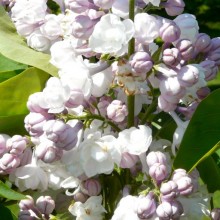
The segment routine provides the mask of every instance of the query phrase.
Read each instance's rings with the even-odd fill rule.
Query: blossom
[[[142,0],[147,4],[149,4],[150,3],[155,6],[159,6],[160,2],[160,0]]]
[[[101,204],[102,200],[102,197],[100,196],[91,196],[85,203],[77,202],[76,202],[72,205],[69,208],[70,213],[75,216],[76,216],[76,220],[102,220],[103,218],[103,213],[106,212],[104,208]]]
[[[116,15],[112,14],[109,14],[102,16],[101,20],[96,24],[93,32],[89,39],[89,47],[91,47],[93,51],[94,51],[98,53],[110,54],[121,55],[125,53],[127,49],[127,45],[129,41],[133,36],[134,32],[133,23],[130,19],[126,19],[122,21],[119,19],[121,18]]]
[[[120,145],[122,152],[127,152],[131,154],[138,155],[139,155],[142,153],[147,151],[151,143],[152,139],[152,131],[150,127],[142,125],[139,125],[138,128],[132,127],[128,129],[126,129],[120,132],[117,140],[119,145]]]

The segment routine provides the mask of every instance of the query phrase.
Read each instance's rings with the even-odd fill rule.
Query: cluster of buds
[[[19,216],[18,216],[20,220],[33,219],[42,219],[49,220],[51,214],[55,208],[55,203],[53,199],[49,196],[41,196],[36,200],[36,204],[31,196],[27,196],[27,199],[24,199],[19,202],[19,207],[20,209]]]

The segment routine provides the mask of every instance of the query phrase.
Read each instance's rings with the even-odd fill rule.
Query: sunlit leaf
[[[2,6],[0,6],[0,43],[0,53],[1,53],[6,57],[17,62],[25,64],[36,67],[50,74],[50,75],[57,76],[57,70],[54,66],[49,63],[50,57],[48,54],[43,54],[45,53],[38,52],[28,47],[24,39],[18,35],[14,26],[14,25]]]

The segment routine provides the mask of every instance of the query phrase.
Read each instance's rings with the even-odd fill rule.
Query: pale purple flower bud
[[[160,220],[170,220],[170,219],[174,220],[178,220],[183,212],[183,208],[182,204],[178,201],[175,201],[175,200],[171,202],[164,201],[158,206],[156,210],[157,216],[158,216]]]
[[[76,13],[80,13],[84,12],[89,9],[99,9],[89,0],[65,0],[65,4],[67,8],[68,8],[74,12]]]
[[[77,193],[73,195],[74,200],[77,202],[78,202],[78,201],[82,203],[86,202],[87,198],[88,200],[88,195],[85,195],[85,194],[81,192],[77,192]]]
[[[179,195],[178,188],[178,186],[174,181],[170,180],[170,181],[163,183],[162,184],[160,188],[161,196],[162,201],[171,201]]]
[[[18,217],[19,220],[36,220],[38,219],[34,216],[31,216],[31,212],[28,210],[23,210],[19,212]]]
[[[160,28],[159,32],[160,36],[164,42],[172,43],[173,42],[179,39],[180,35],[180,29],[176,24],[175,22],[171,21],[165,21]]]
[[[101,190],[101,185],[99,181],[95,179],[87,179],[84,184],[85,189],[88,191],[88,195],[91,196],[96,196],[100,194]]]
[[[137,155],[134,155],[127,152],[125,152],[121,154],[121,158],[120,167],[123,168],[131,168],[138,162],[139,158]]]
[[[193,182],[189,175],[187,174],[186,170],[182,169],[177,169],[176,171],[175,169],[171,178],[171,180],[173,180],[178,186],[178,190],[181,196],[182,195],[190,195],[193,191]]]
[[[24,166],[30,163],[31,163],[32,157],[32,149],[28,147],[27,147],[22,154],[21,156],[20,154],[20,166]]]
[[[54,118],[55,117],[51,114],[45,113],[42,114],[37,112],[31,112],[25,117],[24,121],[25,125],[25,128],[31,136],[35,137],[39,136],[38,137],[43,134],[43,127],[46,122],[47,121]]]
[[[169,0],[165,3],[161,5],[164,5],[165,7],[165,9],[168,15],[172,16],[176,16],[181,14],[184,10],[185,4],[183,0]]]
[[[69,108],[74,108],[79,106],[83,104],[84,100],[84,95],[82,91],[77,89],[73,90],[71,90],[70,93],[70,97],[66,103],[65,101],[65,106]]]
[[[177,77],[169,77],[166,79],[161,81],[159,87],[159,88],[164,99],[165,99],[169,102],[174,103],[174,104],[179,102],[179,99],[183,97],[185,93],[185,88],[181,86],[179,80],[178,81]]]
[[[215,61],[208,60],[204,60],[206,61],[202,61],[202,62],[198,64],[204,69],[205,76],[205,80],[208,81],[209,81],[215,78],[219,70],[217,65],[216,65]]]
[[[207,59],[210,60],[214,61],[218,67],[219,65],[220,67],[220,49],[219,49],[212,51],[208,54]]]
[[[113,100],[109,106],[107,108],[107,114],[108,118],[116,122],[122,122],[128,114],[127,108],[125,104],[123,104],[123,102],[119,100]]]
[[[146,73],[150,71],[152,69],[153,65],[152,59],[150,55],[146,52],[142,51],[138,52],[137,52],[133,55],[130,58],[129,64],[130,64],[134,72],[138,74],[136,75],[142,74],[144,73],[146,78]]]
[[[154,214],[156,210],[156,203],[154,198],[154,194],[152,192],[148,192],[150,193],[147,196],[143,197],[139,197],[138,199],[137,210],[137,214],[140,219],[150,219]]]
[[[176,109],[177,105],[178,104],[168,102],[167,100],[166,102],[166,98],[165,100],[161,94],[158,98],[158,107],[165,112],[175,111],[174,110]]]
[[[162,56],[163,61],[166,65],[173,66],[177,66],[180,62],[181,58],[180,60],[180,54],[178,49],[176,48],[168,48],[164,50],[163,53],[163,58]]]
[[[176,110],[184,115],[187,120],[191,119],[193,114],[194,114],[195,111],[199,103],[198,102],[194,102],[192,103],[187,107],[178,106]]]
[[[98,110],[99,108],[99,112],[102,116],[106,116],[107,114],[107,108],[110,103],[111,103],[112,99],[107,97],[101,97],[98,104],[97,105]]]
[[[20,160],[18,156],[13,154],[5,153],[7,154],[4,154],[0,160],[0,173],[10,174],[11,173],[20,165]]]
[[[192,58],[193,57],[194,49],[193,45],[191,41],[186,39],[181,39],[183,40],[178,41],[176,45],[176,47],[179,51],[181,55],[182,59],[186,61]]]
[[[46,163],[51,163],[55,161],[60,160],[63,154],[63,150],[55,146],[54,142],[50,141],[51,140],[47,140],[42,142],[36,147],[35,154],[39,160],[40,159]]]
[[[153,165],[149,167],[149,175],[155,180],[159,183],[165,179],[166,179],[168,173],[167,168],[164,164],[158,163],[154,163]]]
[[[8,149],[8,151],[12,154],[14,154],[20,156],[22,154],[25,149],[27,144],[27,140],[26,138],[19,135],[15,135],[13,136],[9,139],[7,140],[6,145]]]
[[[72,33],[74,37],[81,39],[87,40],[91,35],[93,31],[94,27],[94,25],[97,23],[89,18],[89,16],[83,15],[79,15],[77,16],[76,16],[74,21],[72,25]]]
[[[220,218],[220,208],[215,208],[211,210],[211,214],[210,215],[212,220],[219,220]]]
[[[156,163],[158,163],[166,165],[167,163],[165,154],[159,151],[151,151],[147,156],[146,158],[147,164],[149,167],[155,164]]]
[[[6,144],[7,140],[11,137],[5,134],[0,134],[0,158],[3,154],[4,156],[4,153],[8,152],[8,147],[7,149]]]
[[[27,197],[26,195],[27,199],[24,199],[19,202],[19,208],[22,210],[27,210],[31,209],[35,206],[34,203],[34,199],[30,196],[27,195]]]
[[[183,66],[178,72],[178,76],[177,74],[178,80],[181,86],[186,87],[190,87],[197,83],[199,79],[199,70],[196,66],[190,65],[185,65],[187,66]]]
[[[39,211],[43,214],[47,215],[47,216],[51,214],[53,211],[55,207],[55,203],[53,199],[49,196],[42,196],[38,198],[36,202],[36,205]]]
[[[210,51],[212,47],[212,44],[210,36],[204,33],[199,33],[196,40],[194,44],[195,50],[198,54],[200,52],[205,53]]]
[[[209,87],[200,87],[202,88],[198,89],[196,93],[199,99],[201,99],[201,100],[205,98],[209,95],[211,91]]]
[[[64,150],[69,150],[73,148],[76,144],[78,139],[77,135],[79,130],[82,127],[78,125],[80,124],[75,123],[75,125],[71,126],[69,121],[67,124],[60,120],[48,120],[44,125],[43,129],[45,134],[47,138],[55,143],[56,147],[60,148]]]
[[[39,105],[42,95],[43,95],[42,92],[36,92],[38,93],[34,93],[29,96],[27,103],[27,108],[32,112],[37,112],[42,114],[46,112],[46,110],[39,106],[41,105]]]
[[[103,9],[110,9],[115,1],[116,0],[93,0],[94,4],[99,7]]]

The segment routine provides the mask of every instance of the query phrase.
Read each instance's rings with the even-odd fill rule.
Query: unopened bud
[[[34,206],[34,201],[32,197],[31,196],[27,196],[26,195],[27,199],[24,199],[19,202],[19,208],[22,210],[28,210],[33,208]]]
[[[9,174],[15,170],[20,164],[20,160],[18,156],[13,154],[5,153],[7,154],[4,154],[0,160],[0,172]]]
[[[15,135],[13,136],[11,137],[13,138],[8,139],[6,144],[8,149],[11,154],[14,154],[20,156],[22,154],[26,147],[27,143],[27,142],[26,138],[19,135]]]
[[[167,181],[169,182],[162,183],[161,188],[160,186],[161,197],[162,201],[171,201],[178,196],[179,192],[178,194],[178,188],[177,184],[173,181]]]
[[[197,37],[195,44],[194,42],[195,51],[198,52],[202,52],[204,53],[209,52],[212,47],[211,38],[209,37],[210,36],[204,33],[199,33]]]
[[[167,22],[164,22],[160,29],[160,36],[164,42],[172,43],[173,42],[179,39],[180,35],[180,29],[176,24],[175,22],[171,21]]]
[[[50,215],[53,211],[55,207],[55,203],[53,199],[49,196],[42,196],[38,198],[36,202],[36,206],[41,213],[46,215]]]
[[[164,4],[165,8],[165,9],[168,15],[172,16],[176,16],[182,14],[182,13],[184,10],[185,4],[183,0],[169,0]]]
[[[158,163],[166,165],[167,163],[165,154],[159,151],[152,151],[147,155],[146,160],[149,167],[150,167],[156,163]]]
[[[163,61],[166,65],[173,66],[177,66],[180,62],[180,57],[179,50],[176,48],[168,48],[164,50],[163,53],[163,58],[162,56]]]
[[[186,61],[192,58],[192,56],[193,58],[194,48],[191,41],[186,39],[181,39],[183,40],[179,40],[176,45],[176,47],[179,51],[181,55],[182,59]]]
[[[87,191],[88,191],[88,195],[91,196],[95,196],[99,195],[99,194],[101,191],[101,185],[99,181],[95,179],[89,179],[85,181],[84,186]]]
[[[160,182],[164,180],[165,179],[166,179],[168,172],[167,173],[167,168],[164,164],[158,163],[154,163],[151,167],[150,165],[149,171],[149,175],[155,180],[159,183]]]
[[[211,210],[211,214],[209,215],[211,215],[211,219],[214,220],[219,220],[220,218],[220,208],[215,208]]]

